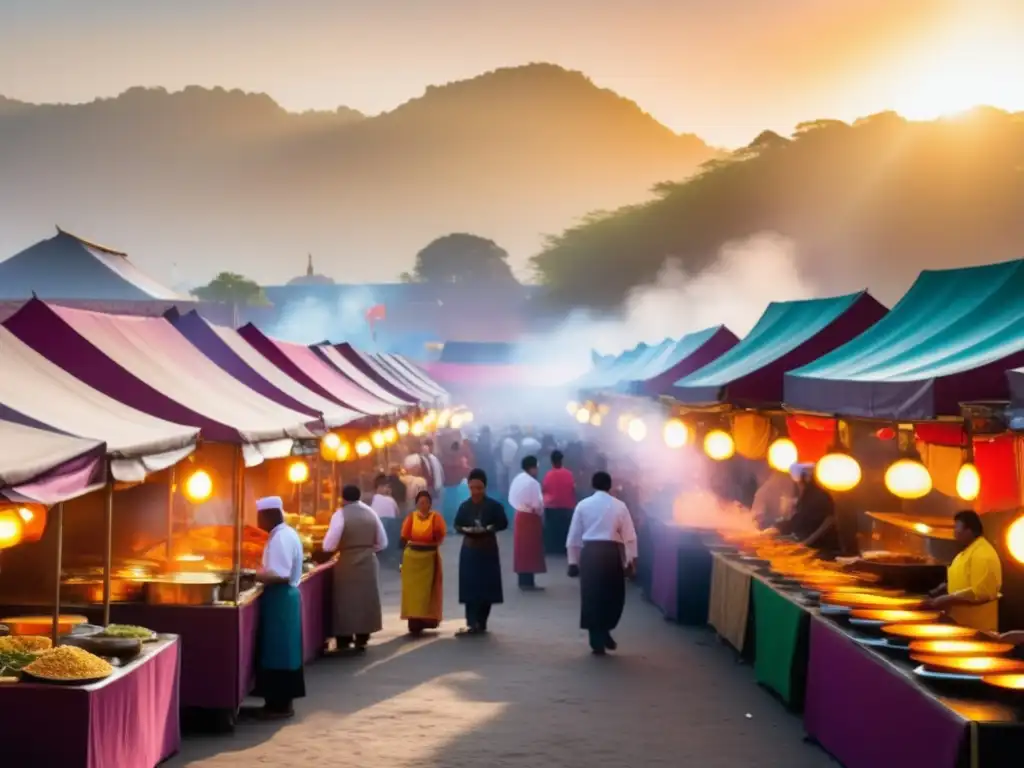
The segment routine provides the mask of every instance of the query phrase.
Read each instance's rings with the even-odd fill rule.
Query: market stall
[[[340,343],[335,345],[325,344],[316,346],[320,348],[330,347],[341,357],[362,373],[394,396],[408,402],[428,403],[432,401],[432,396],[430,392],[405,381],[401,377],[385,368],[371,355],[364,353],[347,343]]]
[[[748,508],[754,495],[746,489],[757,486],[760,475],[779,471],[764,464],[770,444],[780,430],[766,413],[779,412],[784,371],[809,361],[857,336],[885,314],[885,309],[866,292],[833,298],[770,304],[750,334],[704,366],[675,382],[670,390],[679,414],[670,424],[679,434],[676,443],[689,450],[684,460],[704,484],[723,499]],[[707,533],[717,524],[718,514],[708,514],[707,502],[696,496],[677,500],[671,525],[695,533],[675,539],[674,547],[686,542],[686,549],[673,552],[668,540],[655,549],[654,581],[673,568],[657,561],[664,558],[677,559],[676,571],[688,573],[686,580],[701,592],[676,599],[694,603],[688,615],[705,624],[712,574],[712,559],[699,532]],[[698,458],[692,446],[701,444],[704,456]]]

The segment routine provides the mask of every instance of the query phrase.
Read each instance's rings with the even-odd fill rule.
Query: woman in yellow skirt
[[[443,570],[439,548],[447,533],[443,516],[432,508],[432,498],[428,491],[421,491],[415,496],[416,508],[404,521],[401,532],[401,542],[404,549],[401,574],[402,582],[401,619],[407,620],[410,634],[419,636],[424,630],[437,628],[442,618],[443,592]]]

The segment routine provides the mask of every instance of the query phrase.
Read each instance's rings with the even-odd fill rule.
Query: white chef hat
[[[261,511],[273,509],[278,509],[283,511],[283,499],[279,496],[271,496],[260,498],[256,503],[256,507],[257,511]]]

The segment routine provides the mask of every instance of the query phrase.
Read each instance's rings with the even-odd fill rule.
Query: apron
[[[301,606],[301,597],[298,589],[287,584],[273,584],[265,586],[260,597],[259,612],[259,668],[263,670],[294,671],[302,668],[303,662]]]
[[[514,518],[513,564],[514,572],[518,574],[535,574],[547,572],[545,556],[544,535],[544,524],[542,516],[534,513],[517,511]]]
[[[349,504],[343,508],[345,525],[338,550],[339,558],[334,570],[332,634],[336,637],[371,634],[382,630],[382,612],[379,587],[379,565],[375,550],[377,535],[377,514],[367,506],[359,504]]]

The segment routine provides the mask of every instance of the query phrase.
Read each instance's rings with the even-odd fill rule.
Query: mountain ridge
[[[194,86],[171,92],[161,88],[131,88],[119,95],[74,105],[34,105],[0,96],[0,259],[50,235],[54,222],[128,252],[138,264],[163,280],[202,282],[223,269],[246,274],[264,283],[283,282],[301,271],[307,252],[313,252],[321,271],[345,282],[389,280],[409,269],[419,248],[450,231],[471,231],[494,240],[509,251],[521,273],[548,233],[558,232],[593,211],[643,201],[658,182],[684,178],[718,152],[693,135],[674,133],[628,99],[593,84],[585,75],[553,65],[534,64],[495,70],[467,80],[433,86],[390,111],[369,117],[343,106],[336,111],[288,112],[268,95]]]

